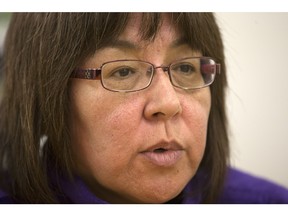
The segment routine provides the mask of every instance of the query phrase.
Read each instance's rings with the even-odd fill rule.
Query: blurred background
[[[6,31],[8,27],[9,22],[11,15],[11,13],[0,13],[0,97],[1,99],[2,91],[2,83],[3,81],[2,76],[3,78],[2,70],[3,58],[2,60],[3,44],[4,40]]]
[[[9,21],[11,14],[12,13],[0,13],[0,44],[2,45],[4,38],[6,30],[8,26]],[[1,45],[0,47],[2,47]]]
[[[225,48],[229,86],[228,93],[227,109],[230,122],[230,132],[232,165],[254,174],[270,179],[288,187],[288,79],[288,13],[264,13],[215,13],[222,32]]]
[[[216,17],[218,21],[223,37],[227,65],[229,88],[228,87],[227,109],[230,127],[231,153],[231,165],[255,175],[263,177],[288,187],[288,77],[288,13],[216,13]],[[0,13],[0,54],[2,51],[2,46],[10,15],[9,13]]]

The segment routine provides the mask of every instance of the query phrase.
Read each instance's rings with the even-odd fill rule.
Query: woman
[[[1,108],[1,152],[2,202],[23,203],[213,203],[248,202],[245,196],[235,194],[235,180],[244,178],[256,185],[260,184],[276,192],[264,200],[254,199],[249,202],[288,202],[288,192],[282,188],[231,169],[227,170],[229,151],[226,123],[225,105],[226,71],[221,36],[213,14],[206,13],[174,14],[157,14],[91,13],[79,14],[69,13],[33,14],[17,14],[13,16],[6,38],[4,54],[5,87]],[[261,192],[263,196],[268,191],[256,190],[254,194]],[[241,192],[247,185],[237,186]]]

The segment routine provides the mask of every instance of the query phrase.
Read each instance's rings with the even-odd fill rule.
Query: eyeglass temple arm
[[[71,78],[90,79],[91,80],[100,80],[101,70],[99,69],[75,69],[72,73],[70,77]]]

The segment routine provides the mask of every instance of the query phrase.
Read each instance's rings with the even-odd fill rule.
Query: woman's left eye
[[[172,71],[185,74],[190,74],[195,72],[195,67],[193,65],[189,64],[179,64],[174,66],[173,65]]]

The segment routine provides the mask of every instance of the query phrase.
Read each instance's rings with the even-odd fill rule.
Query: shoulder
[[[233,168],[229,168],[228,171],[226,182],[225,182],[223,194],[222,194],[220,199],[220,203],[241,203],[246,204],[255,203],[267,204],[271,203],[277,204],[284,203],[288,204],[288,190],[285,188],[272,182],[262,178],[257,177],[252,175]]]
[[[15,204],[15,202],[11,196],[2,190],[0,188],[0,204]]]

